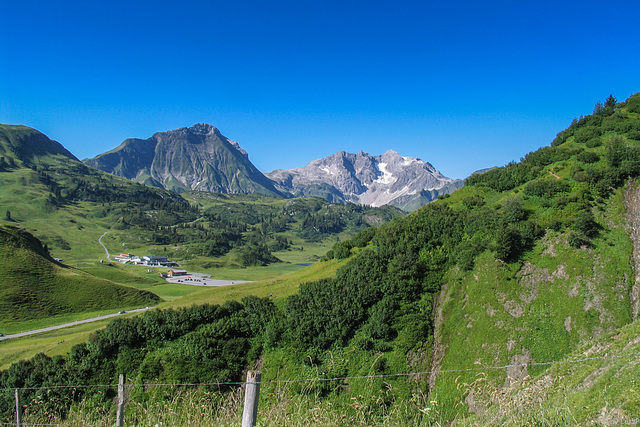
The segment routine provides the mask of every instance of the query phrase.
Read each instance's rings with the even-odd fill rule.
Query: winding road
[[[101,240],[108,232],[107,230],[104,234],[99,237],[98,241],[105,251],[107,256],[107,260],[110,262],[112,262],[110,255],[106,247],[102,242]]]
[[[226,286],[243,283],[247,283],[248,281],[214,280],[210,279],[210,275],[195,273],[188,274],[190,275],[167,278],[167,282],[171,283],[195,286],[204,286],[215,287]],[[17,338],[40,333],[47,332],[73,326],[107,319],[124,314],[119,312],[111,314],[86,319],[44,328],[12,334],[7,334],[0,337],[0,341],[13,338]],[[105,251],[108,261],[113,262],[107,249],[101,240],[108,232],[108,231],[99,236],[98,241]],[[133,313],[145,311],[154,307],[146,307],[127,311],[127,313]]]

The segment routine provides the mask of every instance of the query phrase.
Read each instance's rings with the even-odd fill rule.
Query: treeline
[[[293,235],[308,241],[318,241],[347,230],[355,233],[372,225],[364,219],[367,215],[381,224],[404,213],[395,208],[375,208],[353,205],[332,204],[320,198],[292,199],[279,206],[272,204],[273,200],[262,203],[232,202],[206,208],[196,222],[178,224],[172,227],[161,227],[152,234],[152,241],[157,244],[191,244],[195,252],[201,255],[218,257],[223,256],[235,249],[238,253],[236,258],[241,265],[264,265],[278,260],[270,252],[290,249],[293,244],[289,236]]]
[[[65,180],[59,179],[60,169],[47,165],[33,166],[40,182],[46,186],[50,193],[49,200],[53,206],[58,207],[82,201],[97,203],[106,206],[105,214],[109,213],[119,215],[123,219],[122,223],[132,226],[151,228],[168,225],[174,225],[178,222],[191,221],[197,218],[198,210],[177,194],[147,187],[141,184],[109,177],[105,174],[92,170],[84,165],[79,164],[64,168]],[[158,212],[155,216],[146,215],[149,211]]]
[[[12,422],[14,409],[12,397],[14,388],[22,388],[22,400],[26,405],[39,401],[38,409],[51,416],[64,417],[73,403],[86,399],[96,404],[107,402],[115,396],[115,389],[72,387],[93,384],[114,384],[122,372],[138,383],[166,382],[173,383],[206,383],[238,381],[248,362],[256,359],[260,353],[265,326],[275,310],[273,303],[267,299],[247,298],[241,302],[228,302],[221,306],[204,305],[174,310],[152,310],[135,317],[115,320],[104,329],[93,334],[87,342],[74,346],[68,355],[51,357],[39,354],[31,360],[18,362],[0,373],[1,394],[0,412],[3,422]],[[48,385],[66,386],[71,388],[36,389]]]

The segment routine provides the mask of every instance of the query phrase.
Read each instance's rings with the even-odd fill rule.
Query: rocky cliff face
[[[247,153],[236,143],[223,136],[216,127],[206,124],[197,124],[192,127],[157,133],[148,139],[128,139],[115,149],[91,159],[83,161],[89,166],[133,180],[179,192],[193,190],[228,193],[258,193],[272,195],[282,195],[266,177],[249,161]]]
[[[334,202],[349,202],[375,206],[390,204],[410,212],[436,198],[440,194],[448,193],[462,186],[462,181],[455,181],[444,176],[428,163],[416,158],[402,156],[392,149],[379,156],[372,156],[361,151],[356,154],[341,151],[329,157],[313,161],[304,167],[287,170],[278,170],[265,175],[276,182],[280,190],[290,192],[297,196],[318,196]]]

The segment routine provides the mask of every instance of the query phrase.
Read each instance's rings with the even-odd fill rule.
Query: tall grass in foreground
[[[445,423],[441,420],[437,401],[430,401],[425,394],[417,393],[406,401],[387,406],[377,396],[349,395],[339,400],[324,399],[317,395],[293,394],[288,386],[277,385],[261,391],[257,426],[381,426],[440,425]],[[132,398],[126,403],[125,426],[237,426],[241,424],[244,396],[244,390],[240,387],[224,393],[207,391],[202,389],[191,389],[175,388],[175,392],[168,390],[150,392],[151,396],[140,400]],[[96,426],[115,426],[116,400],[99,400],[89,397],[74,405],[64,419],[48,409],[44,401],[34,401],[24,410],[23,425]],[[140,394],[132,390],[131,395]],[[7,424],[12,420],[1,420]]]
[[[463,408],[445,408],[436,395],[430,397],[421,392],[414,392],[408,399],[391,403],[384,402],[384,393],[359,394],[347,391],[339,398],[330,399],[309,393],[315,386],[292,388],[290,384],[264,384],[260,394],[257,427],[292,426],[347,426],[351,427],[380,426],[439,426],[448,425],[471,426],[567,426],[591,424],[616,425],[635,422],[635,418],[621,417],[620,411],[612,411],[604,417],[602,411],[597,419],[587,423],[577,415],[581,410],[560,394],[551,399],[544,395],[551,379],[547,376],[535,379],[528,378],[518,387],[497,390],[483,386],[483,381],[461,385],[468,392],[474,390],[478,399],[491,401],[491,409],[474,416],[457,415],[453,420],[446,415]],[[198,389],[174,386],[135,387],[128,385],[125,426],[183,426],[187,427],[206,426],[237,426],[241,424],[244,397],[244,389],[238,385],[225,392],[206,390],[206,386]],[[115,425],[116,402],[105,392],[90,396],[72,406],[67,415],[62,418],[49,408],[46,399],[40,398],[28,403],[23,416],[23,425],[91,426],[106,427]],[[1,423],[10,424],[13,420],[3,419]]]

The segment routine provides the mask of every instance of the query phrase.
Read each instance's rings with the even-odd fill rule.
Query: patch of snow
[[[402,165],[405,166],[412,165],[410,164],[416,163],[417,159],[410,157],[402,157],[403,161]]]
[[[335,175],[335,172],[330,169],[332,168],[328,167],[321,167],[320,169],[330,175]]]
[[[375,182],[382,184],[391,184],[398,180],[393,175],[393,174],[386,169],[387,163],[382,162],[378,164],[378,167],[380,171],[383,175],[374,181]]]

